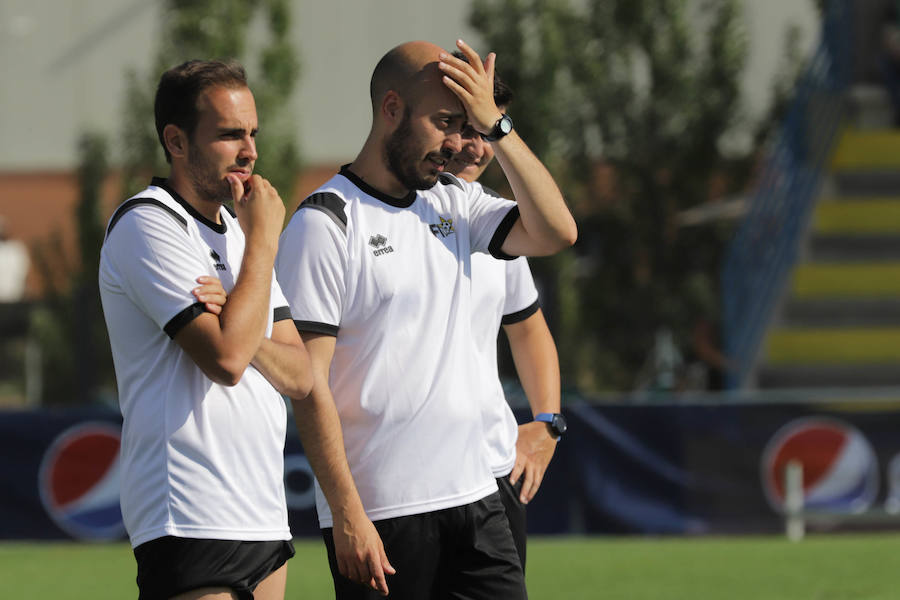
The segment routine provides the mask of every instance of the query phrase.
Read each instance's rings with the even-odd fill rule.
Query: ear
[[[185,156],[188,144],[188,140],[186,135],[182,129],[173,124],[168,124],[164,127],[163,134],[163,139],[169,152],[172,156],[181,158]]]
[[[389,90],[382,99],[381,108],[381,114],[386,123],[390,125],[395,125],[402,120],[405,105],[403,99],[394,90]]]

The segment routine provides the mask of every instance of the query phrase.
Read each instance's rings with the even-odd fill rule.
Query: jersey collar
[[[369,185],[348,169],[349,163],[342,166],[339,173],[350,181],[362,191],[370,196],[387,204],[399,208],[408,208],[413,204],[418,194],[413,190],[409,191],[406,196],[399,198],[395,198],[380,191]]]
[[[191,205],[185,200],[168,184],[167,179],[160,177],[153,177],[150,185],[158,187],[165,191],[177,202],[182,205],[189,214],[196,220],[207,226],[216,233],[223,234],[227,232],[227,225],[223,219],[221,225],[211,221],[201,214]]]

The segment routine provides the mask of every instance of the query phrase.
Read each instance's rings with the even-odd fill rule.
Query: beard
[[[404,187],[409,190],[426,190],[432,188],[438,180],[436,175],[423,175],[418,172],[417,168],[421,160],[418,150],[415,146],[410,117],[412,111],[406,106],[402,121],[388,139],[385,145],[385,152],[389,170]]]
[[[215,165],[204,156],[200,148],[189,141],[188,175],[195,192],[201,199],[212,202],[224,203],[232,200],[232,194],[229,182],[222,177]]]

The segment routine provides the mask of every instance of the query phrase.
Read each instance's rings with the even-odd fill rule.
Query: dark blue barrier
[[[852,522],[855,514],[873,515],[865,522],[882,526],[897,524],[892,515],[900,506],[900,404],[892,402],[867,403],[793,403],[774,404],[696,405],[567,405],[569,430],[561,442],[538,495],[528,508],[529,532],[544,534],[693,534],[760,533],[781,531],[782,471],[791,458],[803,463],[807,507],[833,514],[830,527]],[[0,413],[0,539],[119,539],[123,536],[116,492],[119,415],[113,409],[96,408],[74,411],[36,411]],[[311,471],[292,426],[285,448],[285,474],[291,529],[296,536],[318,536]],[[521,419],[529,418],[527,412],[516,411]]]

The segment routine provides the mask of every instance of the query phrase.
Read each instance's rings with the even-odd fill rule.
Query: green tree
[[[299,74],[298,60],[288,38],[291,17],[288,0],[259,0],[251,3],[234,0],[167,0],[163,6],[160,47],[152,73],[142,77],[132,70],[127,76],[124,152],[121,159],[127,195],[145,186],[151,174],[164,174],[167,170],[153,123],[153,100],[159,75],[167,68],[193,58],[237,58],[249,66],[248,58],[255,60],[247,72],[255,95],[261,126],[258,144],[261,157],[256,168],[278,187],[283,199],[289,200],[299,160],[290,122],[284,108]],[[115,386],[112,362],[99,296],[97,277],[104,227],[100,206],[100,192],[109,170],[109,154],[105,138],[95,134],[85,134],[80,142],[79,177],[80,194],[76,212],[77,252],[67,251],[58,232],[35,250],[36,268],[44,281],[45,299],[31,314],[31,334],[40,344],[44,376],[43,401],[50,404],[91,402]],[[256,39],[255,24],[266,30],[255,47],[247,41]]]
[[[159,50],[150,73],[142,75],[133,70],[128,72],[123,139],[124,144],[123,163],[127,193],[137,192],[144,187],[152,174],[163,174],[168,171],[153,123],[153,101],[160,74],[170,67],[192,59],[236,58],[245,65],[256,102],[260,125],[257,141],[260,157],[255,168],[275,185],[284,201],[289,202],[300,161],[300,154],[293,134],[295,126],[285,108],[298,79],[300,70],[298,55],[289,40],[291,13],[289,0],[166,0],[163,4]],[[260,36],[256,25],[265,29]]]
[[[718,224],[689,228],[679,226],[678,213],[708,201],[713,184],[724,181],[727,194],[745,187],[756,148],[727,151],[727,141],[737,132],[753,134],[755,125],[765,132],[772,121],[750,125],[741,110],[740,79],[748,48],[739,5],[735,0],[696,2],[685,0],[475,0],[469,20],[498,55],[497,70],[518,94],[510,110],[519,132],[556,176],[579,221],[579,240],[574,252],[532,262],[538,277],[549,283],[556,312],[551,320],[560,350],[564,380],[587,389],[632,389],[648,361],[657,331],[671,329],[677,345],[687,352],[698,317],[717,318],[716,296],[719,260],[730,231],[727,225]],[[597,190],[598,175],[606,167],[616,174],[613,190]]]
[[[41,348],[43,379],[43,402],[47,404],[82,404],[96,401],[103,390],[115,385],[109,343],[102,312],[97,281],[100,248],[104,233],[100,212],[101,188],[108,172],[108,152],[106,139],[101,134],[87,133],[80,138],[78,175],[79,197],[75,212],[77,242],[75,255],[65,250],[58,232],[36,250],[36,267],[43,280],[45,292],[44,301],[31,313],[31,333]]]

